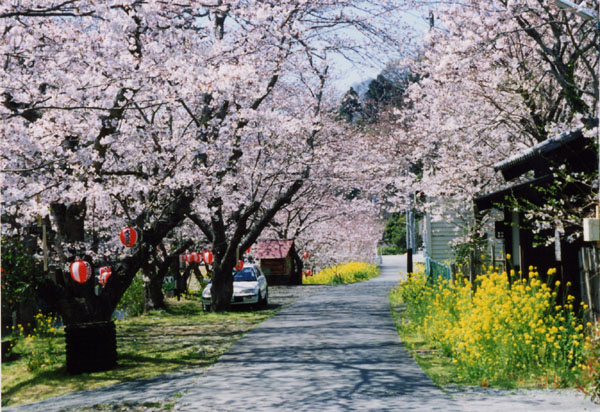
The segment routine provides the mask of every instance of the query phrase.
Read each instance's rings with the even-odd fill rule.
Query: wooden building
[[[293,240],[287,240],[269,239],[257,242],[255,256],[258,260],[259,265],[267,278],[269,284],[273,285],[282,284],[299,284],[297,277],[295,274],[295,258],[297,255]],[[300,276],[300,284],[301,282],[301,274]]]
[[[422,235],[425,255],[434,260],[441,263],[448,264],[454,260],[454,251],[452,247],[453,240],[460,235],[459,231],[459,227],[456,222],[444,220],[434,220],[428,211],[424,216],[422,226]]]
[[[533,233],[533,223],[528,220],[526,213],[527,205],[542,206],[553,199],[552,191],[546,190],[555,182],[554,170],[562,166],[568,173],[593,171],[597,166],[597,152],[593,148],[593,141],[583,136],[583,129],[576,129],[544,141],[495,165],[495,170],[501,172],[507,182],[513,180],[517,182],[504,189],[475,198],[475,206],[479,212],[495,208],[503,211],[503,220],[496,222],[495,237],[504,241],[504,249],[510,256],[510,260],[505,261],[506,267],[523,271],[523,276],[527,276],[529,266],[537,267],[542,276],[551,268],[556,268],[563,285],[569,281],[573,286],[569,292],[575,295],[578,303],[585,293],[580,278],[580,257],[582,248],[586,246],[581,239],[568,239],[575,229],[567,227],[564,232],[552,227],[541,233]],[[565,195],[576,194],[583,189],[575,183],[563,187]],[[540,241],[540,236],[549,239],[554,238],[554,242],[549,245]]]

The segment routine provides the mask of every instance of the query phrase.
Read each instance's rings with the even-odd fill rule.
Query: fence
[[[591,321],[596,322],[600,319],[600,249],[589,248],[587,247],[581,249],[579,253],[580,271],[581,294],[584,302],[588,305],[590,309],[589,313]]]
[[[425,274],[426,272],[428,282],[433,283],[437,282],[440,279],[447,280],[451,280],[451,270],[449,266],[436,261],[432,259],[427,255],[425,258]]]

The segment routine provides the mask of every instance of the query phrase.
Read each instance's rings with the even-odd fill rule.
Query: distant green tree
[[[411,83],[415,82],[419,78],[407,70],[395,64],[389,63],[377,77],[370,82],[364,97],[364,117],[366,122],[374,122],[378,121],[380,116],[386,109],[391,107],[400,108],[404,105],[404,98],[407,89]]]
[[[405,104],[404,99],[406,91],[410,84],[417,81],[418,77],[405,68],[401,67],[396,63],[390,62],[376,78],[368,82],[367,88],[366,92],[359,94],[353,86],[345,94],[340,103],[340,107],[338,113],[340,118],[350,123],[367,124],[371,124],[376,122],[380,119],[380,115],[388,109],[393,107],[400,108]],[[361,85],[358,89],[362,89]]]
[[[355,90],[351,87],[346,93],[343,98],[340,105],[339,114],[341,118],[350,123],[354,122],[362,117],[362,108],[359,95]]]
[[[395,213],[387,220],[382,241],[389,246],[382,251],[385,254],[399,254],[406,253],[406,215],[403,213]]]

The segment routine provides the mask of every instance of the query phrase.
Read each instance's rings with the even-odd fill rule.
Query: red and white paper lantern
[[[237,264],[234,268],[236,271],[240,271],[242,270],[244,266],[244,262],[241,260],[239,260]]]
[[[306,277],[310,277],[312,274],[312,273],[310,269],[309,269],[305,271],[305,275]]]
[[[199,263],[201,260],[200,254],[197,252],[192,252],[190,255],[190,261],[192,262]]]
[[[212,252],[207,250],[207,251],[204,252],[202,257],[204,262],[209,265],[212,264],[214,258]]]
[[[250,254],[251,252],[251,248],[249,248],[246,250],[246,254]]]
[[[121,230],[120,237],[120,239],[123,245],[127,247],[131,247],[137,242],[138,236],[137,232],[134,228],[130,227],[126,227]]]
[[[305,259],[308,259],[309,257],[309,252],[307,251],[305,251],[302,256],[304,260]]]
[[[83,284],[88,280],[92,273],[92,269],[91,265],[87,262],[83,260],[77,260],[71,264],[70,269],[70,274],[72,279],[77,282]]]
[[[104,266],[99,269],[99,282],[102,286],[106,286],[108,279],[111,275],[111,268],[107,266]]]

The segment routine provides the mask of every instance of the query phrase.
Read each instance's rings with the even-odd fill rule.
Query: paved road
[[[127,383],[97,390],[66,395],[28,406],[5,410],[48,411],[98,404],[130,402],[163,401],[168,398],[178,400],[175,409],[185,411],[309,411],[313,412],[344,411],[512,411],[553,411],[570,412],[596,410],[593,405],[574,392],[549,392],[539,391],[517,392],[480,390],[443,392],[428,379],[400,343],[390,313],[387,296],[389,289],[398,283],[398,274],[404,267],[404,260],[398,257],[385,257],[381,276],[371,281],[332,288],[308,298],[301,299],[262,324],[235,344],[212,368],[202,371]]]
[[[409,411],[459,410],[453,401],[436,387],[419,368],[400,344],[390,313],[387,295],[390,288],[398,282],[398,274],[402,268],[400,259],[390,259],[386,262],[382,275],[373,281],[333,288],[310,299],[302,299],[267,321],[238,343],[198,380],[198,386],[179,400],[183,411],[232,411],[248,409],[254,411]]]

